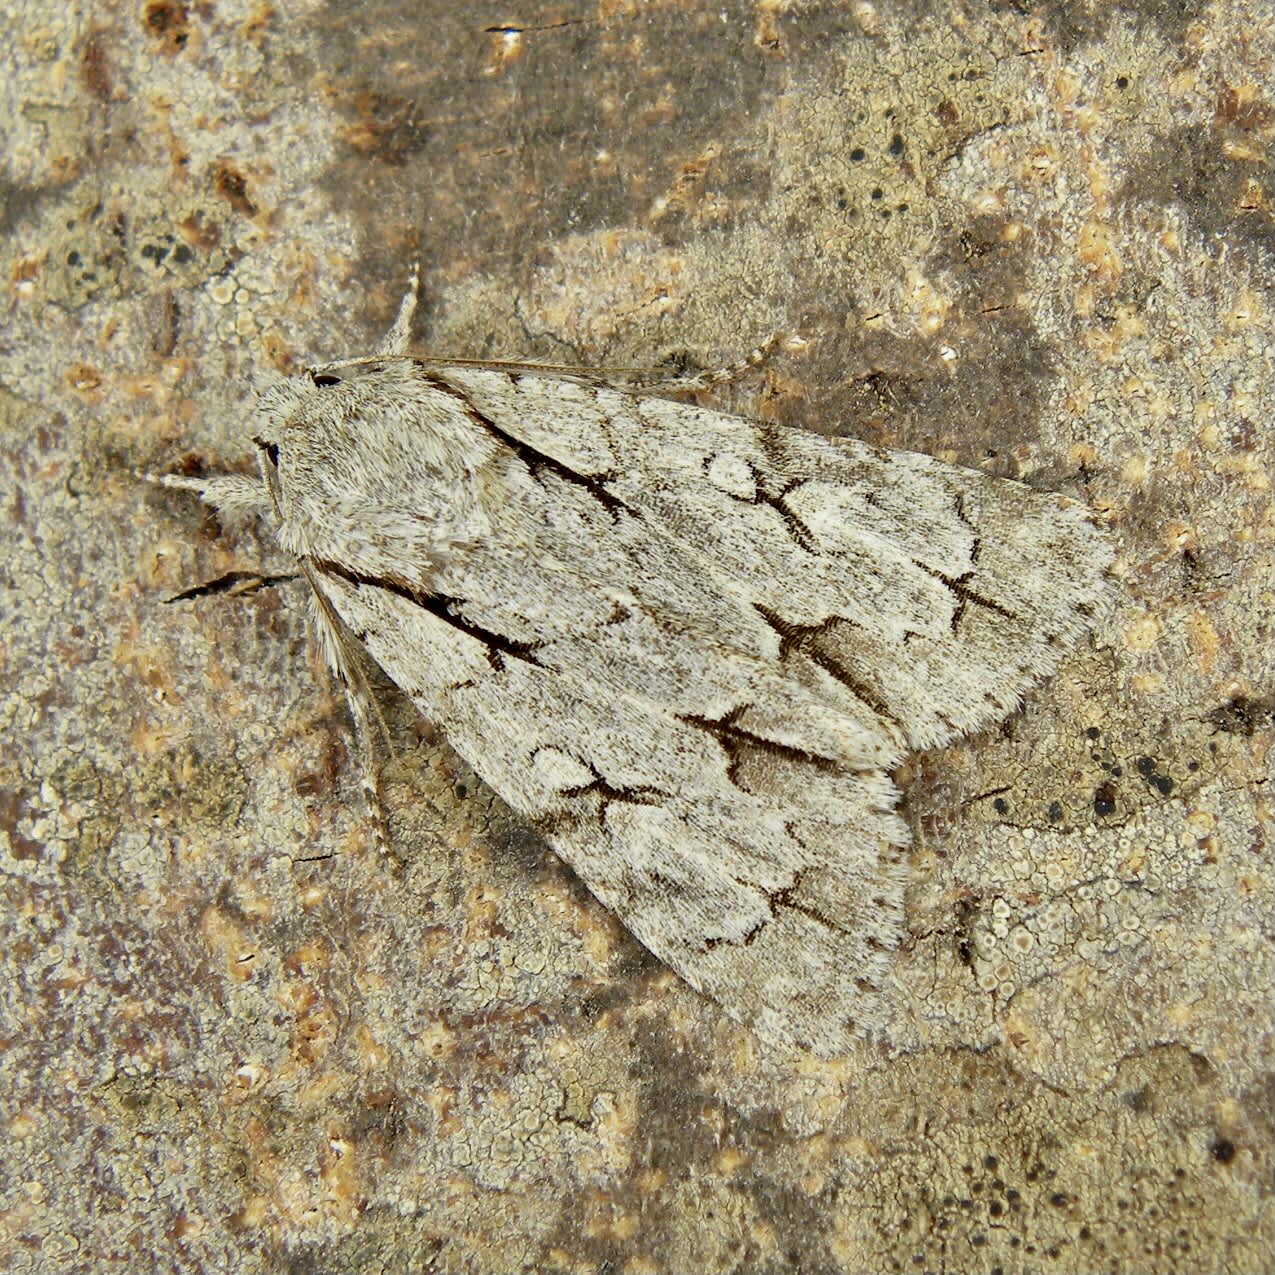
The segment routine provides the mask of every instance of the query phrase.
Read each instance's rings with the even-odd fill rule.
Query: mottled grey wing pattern
[[[724,578],[743,605],[754,647],[769,653],[777,636],[784,667],[837,702],[863,700],[913,748],[931,747],[999,719],[1018,705],[1022,691],[1053,671],[1065,650],[1089,627],[1106,592],[1111,549],[1082,504],[918,454],[886,450],[653,398],[578,387],[578,417],[561,407],[561,386],[537,377],[448,370],[446,374],[494,424],[604,485],[606,491],[676,535],[704,572]]]
[[[1108,556],[1103,542],[1077,505],[928,459],[746,422],[694,407],[539,376],[413,364],[424,424],[446,417],[474,451],[475,535],[426,572],[369,570],[334,553],[310,559],[316,582],[346,625],[492,788],[538,827],[602,902],[656,955],[746,1023],[829,1054],[880,1024],[879,990],[901,930],[906,828],[893,810],[898,796],[886,772],[908,748],[932,745],[1004,716],[1089,622]],[[429,509],[439,494],[404,477],[400,507]]]

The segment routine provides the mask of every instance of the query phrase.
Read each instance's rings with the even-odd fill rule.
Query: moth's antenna
[[[400,305],[395,321],[378,349],[379,354],[401,356],[407,354],[412,322],[419,298],[419,282],[420,272],[419,263],[414,263],[409,283],[409,287]]]

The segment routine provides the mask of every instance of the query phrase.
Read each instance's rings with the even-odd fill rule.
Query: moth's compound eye
[[[257,436],[252,440],[266,456],[272,466],[277,469],[279,465],[280,456],[278,444]]]
[[[309,374],[314,385],[318,387],[326,387],[338,385],[342,382],[342,378],[329,372],[323,372],[311,370]]]

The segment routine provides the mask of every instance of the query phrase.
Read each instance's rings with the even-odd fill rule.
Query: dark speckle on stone
[[[1113,785],[1107,784],[1101,784],[1094,790],[1093,807],[1096,814],[1101,817],[1109,816],[1115,812],[1116,806],[1116,793]]]

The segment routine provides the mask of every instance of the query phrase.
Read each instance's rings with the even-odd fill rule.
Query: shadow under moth
[[[261,477],[160,478],[232,517],[264,516],[311,586],[316,630],[367,747],[369,699],[352,654],[359,643],[489,786],[534,827],[652,954],[757,1032],[831,1055],[880,1027],[887,974],[902,928],[908,834],[888,771],[909,751],[934,747],[1004,718],[1093,622],[1107,594],[1108,540],[1077,502],[950,464],[537,371],[431,361],[406,355],[415,286],[379,355],[315,367],[264,392],[255,429]]]

